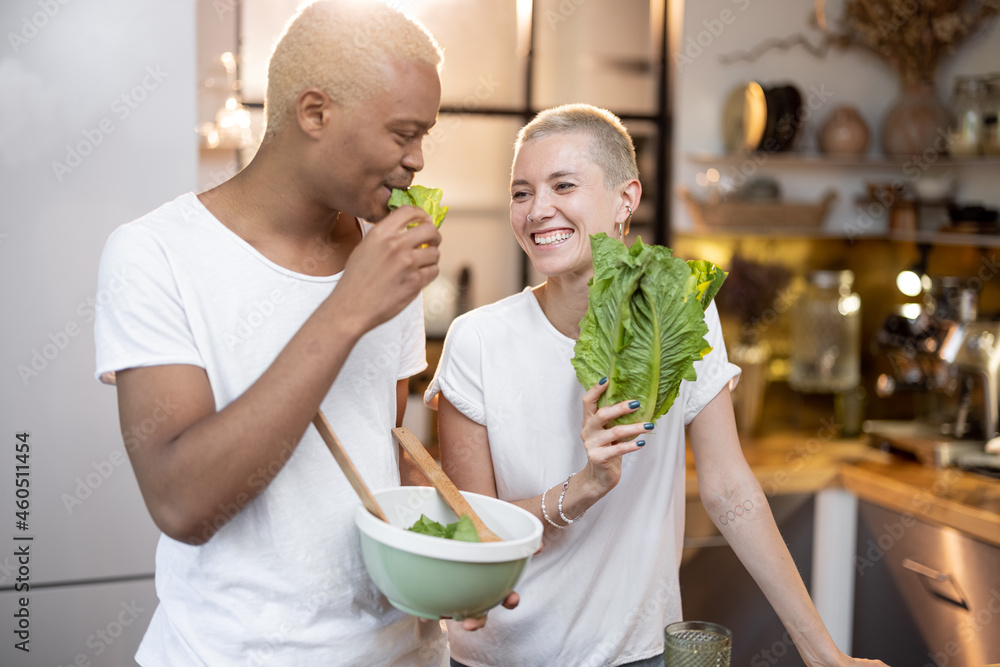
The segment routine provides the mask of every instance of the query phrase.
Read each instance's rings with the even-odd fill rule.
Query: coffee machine
[[[1000,435],[1000,322],[977,318],[977,293],[956,277],[933,278],[924,304],[909,304],[898,307],[886,318],[876,337],[875,348],[880,370],[876,383],[876,393],[881,399],[906,392],[913,398],[914,420],[869,420],[863,427],[873,446],[906,454],[927,465],[940,467],[958,465],[984,454],[987,442]],[[990,465],[993,459],[988,456],[982,463]]]

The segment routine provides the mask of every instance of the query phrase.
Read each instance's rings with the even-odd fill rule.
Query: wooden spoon
[[[480,542],[495,542],[503,540],[488,528],[454,484],[411,431],[406,427],[392,429],[392,434],[402,447],[411,457],[444,500],[457,516],[467,515],[474,525]]]
[[[314,425],[327,445],[348,480],[361,499],[367,510],[376,517],[389,523],[379,504],[363,480],[337,437],[331,428],[322,411],[318,411],[313,421]]]

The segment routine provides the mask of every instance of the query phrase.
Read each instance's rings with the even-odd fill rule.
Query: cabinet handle
[[[943,582],[950,579],[950,575],[945,574],[910,559],[906,558],[902,562],[903,567],[937,582]]]
[[[906,557],[902,562],[903,567],[924,577],[932,583],[925,582],[925,586],[930,593],[941,599],[964,609],[968,610],[969,606],[956,582],[950,574],[940,572]]]

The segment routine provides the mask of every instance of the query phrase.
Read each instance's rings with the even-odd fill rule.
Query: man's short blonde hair
[[[604,170],[605,183],[609,190],[617,187],[629,180],[638,178],[638,171],[633,143],[628,131],[619,118],[610,111],[586,104],[568,104],[542,111],[519,131],[515,144],[515,156],[524,144],[535,139],[554,134],[582,133],[590,137],[593,161]]]
[[[300,8],[287,24],[270,57],[265,102],[266,129],[265,141],[271,138],[284,126],[301,91],[312,86],[320,88],[345,109],[354,109],[373,95],[388,89],[383,68],[394,60],[422,62],[439,69],[443,59],[440,47],[424,26],[390,6],[373,0],[317,0]]]

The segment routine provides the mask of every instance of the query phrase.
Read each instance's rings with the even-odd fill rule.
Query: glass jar
[[[861,301],[859,295],[852,291],[854,276],[850,270],[838,271],[815,271],[809,274],[807,288],[796,303],[791,324],[791,340],[789,386],[798,391],[813,393],[832,393],[848,391],[860,385]]]
[[[954,123],[949,134],[949,150],[952,155],[977,155],[982,152],[984,128],[984,107],[986,100],[986,80],[980,77],[964,76],[956,78],[952,102],[952,111],[954,118]]]
[[[983,152],[990,155],[1000,155],[1000,73],[990,74],[986,79],[986,98],[984,103],[983,122]]]

